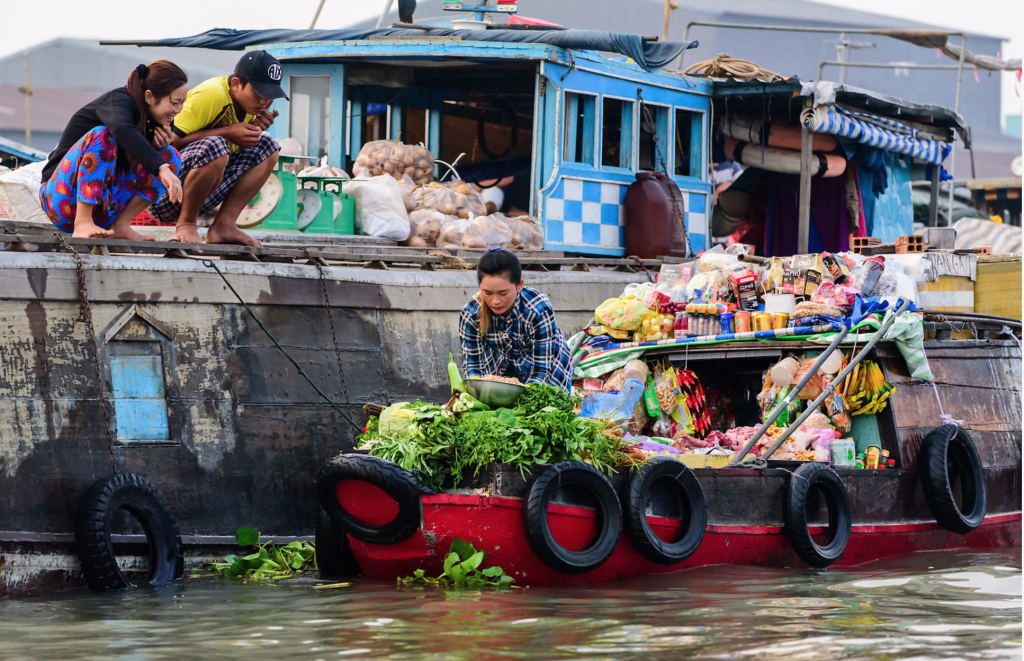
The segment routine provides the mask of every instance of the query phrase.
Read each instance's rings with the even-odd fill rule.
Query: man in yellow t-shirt
[[[176,222],[176,230],[171,240],[186,243],[202,243],[197,228],[198,215],[210,213],[221,205],[206,235],[206,242],[260,246],[259,242],[238,228],[236,224],[238,216],[267,180],[275,167],[280,146],[265,132],[280,113],[269,109],[275,98],[288,98],[280,84],[282,76],[280,62],[264,51],[249,51],[237,63],[233,75],[209,79],[189,91],[182,111],[171,126],[174,136],[173,146],[181,153],[182,165],[178,174],[183,186],[182,201],[176,204],[165,195],[150,208],[150,214],[160,222]]]

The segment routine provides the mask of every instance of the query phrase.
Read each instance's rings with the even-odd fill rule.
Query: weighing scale
[[[342,183],[349,180],[340,178],[302,177],[284,170],[282,165],[300,160],[316,160],[308,156],[293,156],[279,155],[275,170],[239,216],[237,223],[239,228],[275,231],[301,231],[307,233],[321,233],[354,234],[355,202],[353,196],[341,193]],[[327,190],[329,184],[334,190]]]

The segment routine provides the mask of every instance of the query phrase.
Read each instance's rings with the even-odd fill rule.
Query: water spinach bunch
[[[579,417],[573,410],[578,402],[563,390],[543,384],[531,384],[512,409],[489,410],[464,393],[453,399],[452,409],[422,402],[396,404],[384,410],[379,420],[370,422],[375,434],[363,434],[363,447],[372,455],[394,462],[415,473],[425,484],[438,489],[457,481],[467,473],[479,473],[493,463],[506,464],[524,471],[537,465],[567,460],[582,460],[608,472],[628,461],[623,453],[620,439],[607,432],[608,423]]]
[[[485,551],[477,551],[470,542],[455,537],[444,562],[444,571],[439,577],[427,577],[423,569],[415,570],[413,576],[397,578],[399,586],[406,585],[425,584],[435,587],[476,588],[489,586],[499,588],[512,587],[513,578],[505,574],[500,567],[494,566],[480,569],[486,557]]]
[[[251,527],[243,527],[236,532],[236,543],[242,547],[254,547],[256,552],[243,556],[233,554],[224,557],[222,562],[212,563],[207,566],[221,577],[250,579],[258,581],[288,578],[316,568],[315,546],[309,542],[294,541],[282,546],[276,545],[271,539],[260,544],[260,533]]]

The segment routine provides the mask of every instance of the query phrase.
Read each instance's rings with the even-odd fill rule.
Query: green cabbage
[[[399,439],[411,437],[417,432],[416,419],[416,411],[406,402],[400,402],[387,407],[379,416],[379,433],[383,436]]]

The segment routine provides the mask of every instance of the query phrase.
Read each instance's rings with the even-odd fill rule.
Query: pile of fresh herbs
[[[512,587],[513,578],[505,574],[501,568],[496,566],[480,569],[486,555],[484,551],[478,551],[468,542],[455,537],[444,562],[444,571],[439,577],[426,577],[424,569],[416,569],[412,577],[401,577],[397,579],[399,585],[425,584],[435,587],[475,588],[488,586],[499,588]]]
[[[211,563],[208,567],[222,577],[261,580],[274,580],[291,577],[316,567],[315,547],[308,542],[294,541],[282,546],[277,545],[271,540],[260,544],[260,533],[250,527],[243,527],[236,532],[236,541],[239,546],[254,548],[255,552],[242,556],[233,554],[224,557],[221,563]]]
[[[394,404],[386,409],[378,419],[372,419],[361,439],[371,455],[385,459],[417,473],[424,483],[439,489],[452,484],[467,473],[478,473],[492,463],[501,463],[525,470],[535,465],[568,460],[581,460],[607,472],[625,462],[620,439],[608,429],[608,423],[579,417],[573,410],[577,403],[566,391],[544,384],[530,384],[513,409],[491,410],[465,393],[453,399],[452,408],[422,402]]]

